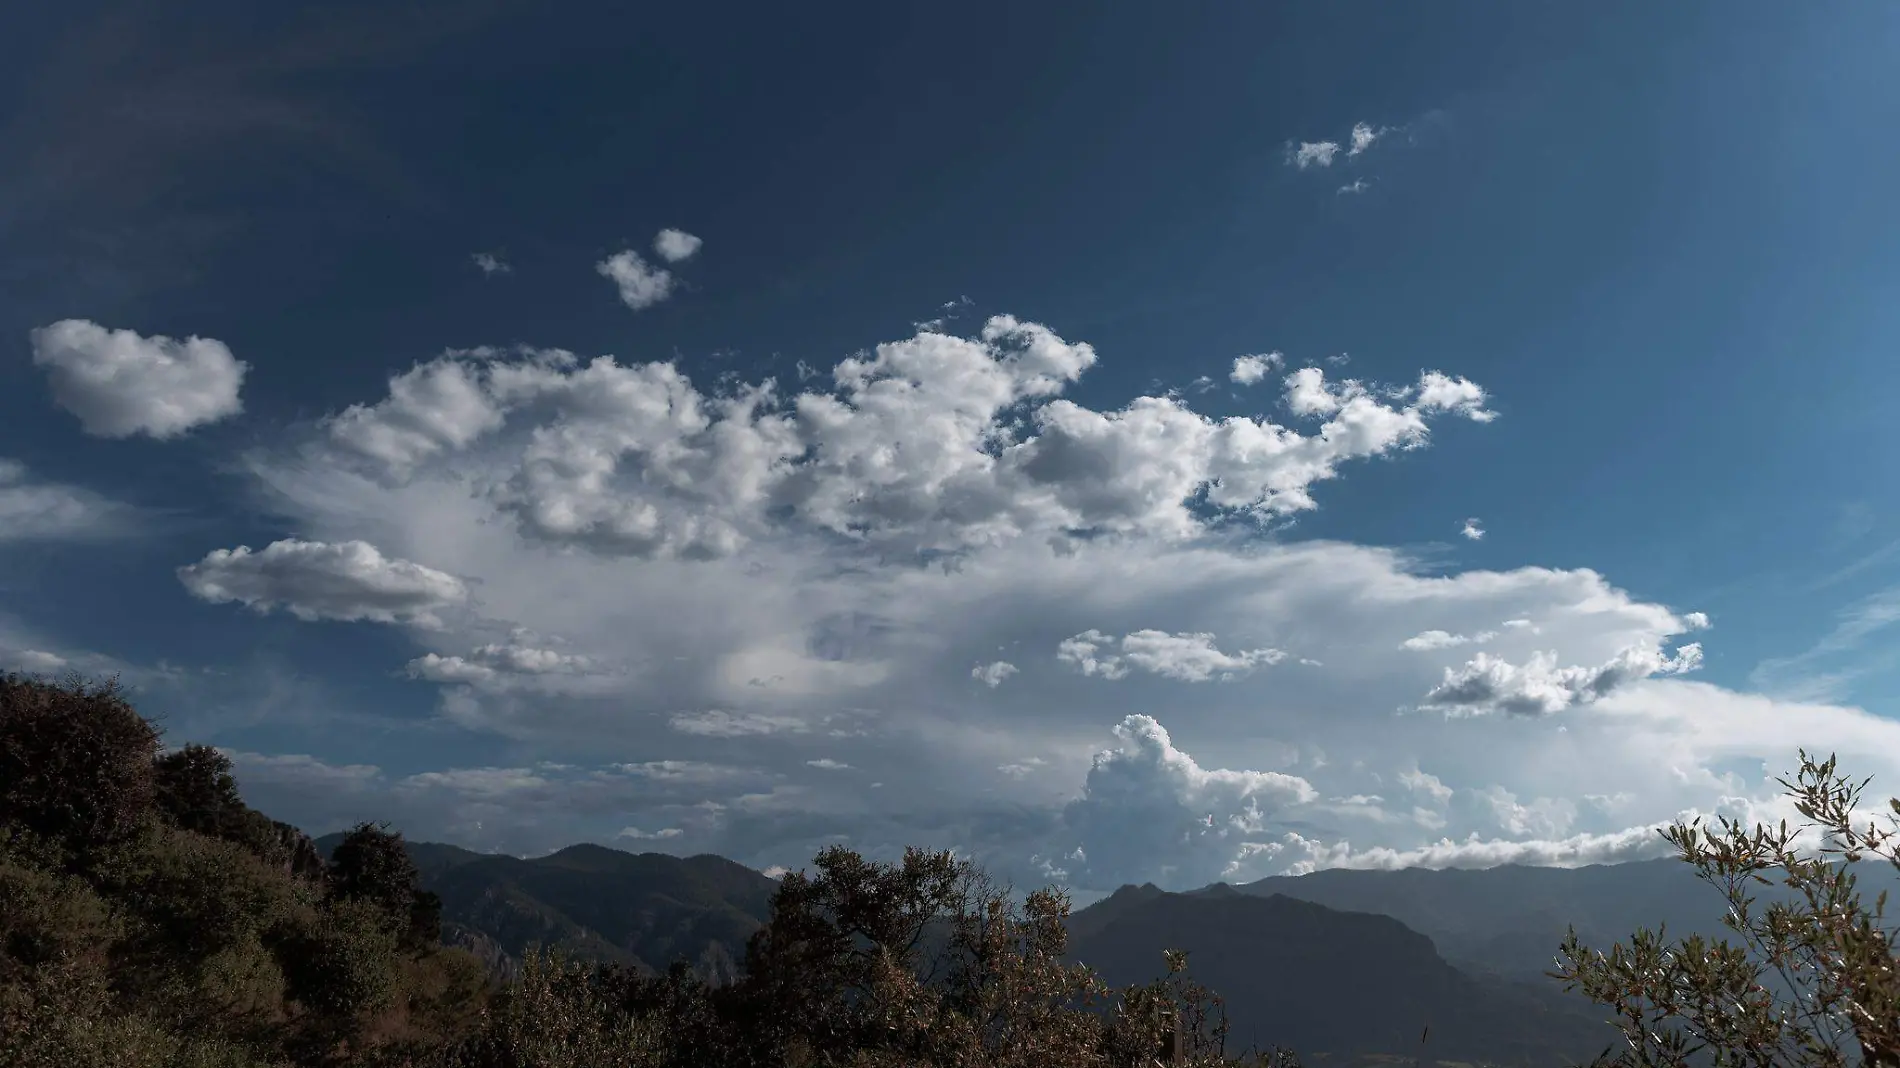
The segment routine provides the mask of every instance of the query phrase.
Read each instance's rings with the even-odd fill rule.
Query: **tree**
[[[1860,801],[1869,780],[1853,781],[1839,773],[1834,756],[1820,763],[1803,750],[1796,780],[1780,779],[1806,824],[1745,827],[1731,818],[1675,824],[1662,832],[1700,877],[1722,891],[1729,905],[1723,922],[1741,938],[1738,944],[1694,936],[1671,944],[1662,931],[1642,930],[1604,954],[1583,947],[1573,931],[1562,946],[1563,962],[1551,975],[1614,1010],[1627,1048],[1597,1063],[1625,1068],[1700,1064],[1831,1068],[1857,1062],[1870,1068],[1900,1067],[1900,937],[1886,917],[1886,893],[1869,903],[1858,890],[1856,868],[1867,859],[1900,867],[1900,799],[1890,799],[1887,829],[1859,814]],[[1776,887],[1783,890],[1764,906],[1756,899],[1754,887]]]
[[[152,808],[155,787],[153,765],[159,733],[130,706],[113,681],[90,685],[76,676],[57,684],[10,674],[0,676],[0,822],[56,844],[81,861],[104,848],[123,842],[138,831]]]
[[[376,909],[411,949],[435,946],[440,940],[442,902],[437,894],[419,889],[419,874],[399,833],[388,829],[388,825],[362,822],[348,832],[333,850],[327,873],[329,899],[336,901],[363,901]]]
[[[229,757],[212,746],[190,744],[159,757],[154,764],[157,805],[161,811],[179,828],[215,837],[229,837],[228,830],[237,814],[248,811],[240,797]]]

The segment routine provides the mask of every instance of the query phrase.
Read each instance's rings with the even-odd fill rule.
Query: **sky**
[[[1900,378],[1900,73],[1900,9],[1886,3],[1143,5],[543,5],[497,0],[469,5],[39,5],[0,23],[0,669],[117,676],[173,743],[219,745],[255,804],[316,834],[379,818],[418,838],[529,856],[580,841],[794,868],[832,842],[890,858],[909,845],[956,849],[1017,883],[1061,882],[1088,896],[1131,881],[1181,888],[1319,868],[1603,863],[1663,854],[1656,826],[1690,815],[1769,817],[1803,747],[1900,791],[1900,458],[1891,406]]]

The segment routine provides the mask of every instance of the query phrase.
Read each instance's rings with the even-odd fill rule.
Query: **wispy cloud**
[[[1868,649],[1870,640],[1900,621],[1900,586],[1871,594],[1837,613],[1835,626],[1811,647],[1793,656],[1764,659],[1750,673],[1750,682],[1764,691],[1789,700],[1815,701],[1843,699],[1860,678],[1900,663],[1900,651],[1884,646],[1875,652]]]
[[[151,517],[140,509],[107,498],[86,488],[34,478],[24,463],[0,457],[0,544],[11,541],[84,540],[125,536],[150,528]]]
[[[1349,136],[1350,143],[1349,156],[1358,156],[1368,150],[1376,140],[1389,131],[1389,128],[1375,126],[1362,122],[1354,125]]]
[[[1304,142],[1289,147],[1288,158],[1291,164],[1302,170],[1312,167],[1330,167],[1341,148],[1339,143],[1330,141]]]

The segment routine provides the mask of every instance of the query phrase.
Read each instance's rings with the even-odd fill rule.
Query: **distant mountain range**
[[[737,974],[747,939],[764,921],[777,880],[714,854],[681,858],[659,853],[633,854],[597,845],[578,845],[532,859],[478,853],[450,845],[416,842],[408,845],[425,887],[443,898],[444,940],[477,953],[499,974],[510,974],[531,944],[560,950],[572,957],[615,962],[649,972],[664,971],[676,959],[686,959],[706,979],[723,983]],[[338,833],[316,840],[326,858],[342,836]]]
[[[1511,865],[1478,870],[1405,869],[1392,871],[1330,869],[1299,876],[1266,878],[1234,889],[1249,896],[1285,895],[1336,909],[1387,915],[1428,936],[1447,959],[1465,970],[1514,978],[1536,978],[1552,968],[1568,926],[1574,926],[1586,945],[1602,949],[1642,928],[1664,925],[1671,938],[1697,934],[1720,937],[1731,934],[1721,921],[1727,904],[1721,892],[1698,878],[1694,868],[1675,857],[1646,861],[1565,869]],[[1882,890],[1900,898],[1900,876],[1886,863],[1859,864],[1859,885],[1869,901]],[[1752,887],[1763,903],[1787,895],[1784,887]]]
[[[1071,953],[1116,986],[1154,979],[1166,948],[1188,949],[1190,975],[1223,997],[1234,1046],[1281,1044],[1311,1060],[1314,1053],[1356,1058],[1371,1054],[1418,1055],[1426,1059],[1529,1065],[1591,1060],[1618,1036],[1590,1004],[1549,980],[1533,983],[1463,973],[1440,956],[1430,939],[1389,916],[1338,910],[1283,895],[1253,896],[1225,886],[1195,893],[1165,893],[1151,886],[1129,887],[1074,915]]]
[[[1189,950],[1191,975],[1224,997],[1239,1047],[1257,1040],[1361,1062],[1370,1054],[1531,1065],[1590,1059],[1618,1038],[1595,1008],[1547,977],[1568,924],[1590,945],[1604,948],[1641,927],[1666,923],[1670,934],[1721,933],[1722,897],[1674,859],[1572,869],[1508,866],[1482,870],[1327,871],[1173,894],[1151,885],[1128,886],[1071,916],[1071,954],[1117,985],[1147,982],[1163,972],[1163,949]],[[426,887],[442,897],[445,939],[481,955],[498,974],[511,973],[530,944],[655,972],[682,958],[712,982],[730,981],[742,964],[746,939],[764,923],[777,880],[721,857],[633,853],[584,844],[532,859],[478,853],[448,845],[419,842],[408,845]],[[1892,872],[1863,865],[1867,892],[1900,887]],[[341,835],[316,841],[326,857]]]

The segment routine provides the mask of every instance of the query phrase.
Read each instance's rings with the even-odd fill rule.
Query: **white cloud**
[[[1486,533],[1481,524],[1481,520],[1476,517],[1471,517],[1464,520],[1460,533],[1464,537],[1472,541],[1482,540]]]
[[[471,255],[472,262],[487,276],[510,273],[512,268],[499,254],[488,252],[478,252]]]
[[[479,612],[434,610],[440,629],[403,624],[417,648],[370,668],[383,674],[429,656],[497,669],[473,651],[504,643],[589,659],[590,672],[511,673],[512,686],[447,685],[441,714],[461,730],[582,771],[461,769],[452,782],[383,775],[353,793],[280,792],[281,816],[389,816],[467,844],[545,849],[634,827],[682,829],[665,848],[717,852],[756,866],[801,863],[835,835],[885,856],[908,844],[956,847],[1011,878],[1039,878],[1044,862],[1095,888],[1129,876],[1176,887],[1326,864],[1565,862],[1630,855],[1656,823],[1738,797],[1759,805],[1799,746],[1858,755],[1856,770],[1900,782],[1900,724],[1850,708],[1777,702],[1643,669],[1687,660],[1687,648],[1639,664],[1629,649],[1661,649],[1696,622],[1587,569],[1452,570],[1386,547],[1245,537],[1248,520],[1318,505],[1310,488],[1352,459],[1421,446],[1431,416],[1485,413],[1482,394],[1425,376],[1397,391],[1305,370],[1285,376],[1291,427],[1207,418],[1174,397],[1080,404],[1063,396],[1095,360],[1094,349],[1007,321],[968,339],[926,333],[871,350],[787,396],[740,382],[702,393],[670,365],[623,365],[525,352],[460,355],[431,363],[466,386],[465,405],[394,399],[363,408],[356,430],[260,453],[250,466],[274,513],[312,543],[371,542],[391,559],[420,561],[480,591]],[[1563,703],[1591,695],[1587,715],[1402,715],[1464,658],[1402,648],[1432,629],[1453,637],[1495,633],[1484,650],[1514,671],[1487,678],[1492,712],[1551,689]],[[1069,637],[1075,670],[1023,670],[995,689],[954,685],[976,666],[1052,650]],[[590,532],[586,520],[644,506],[657,512],[661,543],[644,557],[609,522]],[[739,535],[728,556],[683,552],[685,524],[720,521]],[[1253,669],[1157,710],[1153,699],[1173,678],[1219,677],[1251,654]],[[1273,646],[1326,669],[1262,669]],[[812,760],[844,762],[873,773],[817,775]],[[751,778],[685,771],[698,765],[747,766]],[[31,636],[10,646],[69,655],[63,646]],[[613,762],[665,765],[679,773],[614,771]],[[501,637],[517,626],[576,641]],[[1140,684],[1100,685],[1107,670],[1142,676]],[[528,684],[588,679],[585,692]]]
[[[1263,648],[1228,654],[1217,649],[1214,633],[1172,633],[1147,628],[1124,635],[1118,642],[1119,654],[1098,655],[1101,647],[1118,643],[1097,630],[1089,630],[1059,643],[1057,659],[1075,666],[1081,673],[1112,679],[1124,678],[1130,667],[1184,682],[1229,681],[1260,666],[1279,663],[1287,655],[1279,649]]]
[[[1342,147],[1337,142],[1322,141],[1320,142],[1302,142],[1295,148],[1289,149],[1289,161],[1298,168],[1303,170],[1312,166],[1329,167]]]
[[[161,440],[177,437],[193,428],[234,416],[243,410],[238,394],[249,365],[235,358],[224,342],[193,336],[182,341],[164,336],[144,337],[131,330],[112,330],[87,320],[68,319],[31,331],[34,364],[46,369],[56,404],[78,417],[86,434],[108,438],[123,438],[141,434]]]
[[[655,254],[670,263],[677,263],[692,257],[701,247],[703,243],[701,238],[678,229],[668,228],[660,230],[654,240],[653,247]]]
[[[811,727],[805,720],[793,717],[768,715],[760,713],[734,713],[716,709],[695,713],[681,713],[671,716],[670,722],[673,729],[686,734],[725,738],[805,732]]]
[[[1424,446],[1430,418],[1447,414],[1485,422],[1484,390],[1470,382],[1429,371],[1413,386],[1373,391],[1357,382],[1329,383],[1318,369],[1304,368],[1287,379],[1289,405],[1300,417],[1327,417],[1312,435],[1248,417],[1208,418],[1170,397],[1140,397],[1121,410],[1095,411],[1058,396],[1097,360],[1092,347],[1065,341],[1044,327],[997,315],[972,339],[925,332],[839,363],[832,376],[836,393],[806,392],[782,400],[771,380],[708,397],[668,362],[625,366],[605,356],[582,366],[570,353],[531,350],[455,352],[397,375],[385,401],[351,407],[326,422],[332,444],[372,464],[379,477],[402,481],[423,467],[490,445],[483,458],[502,465],[476,484],[484,499],[532,540],[622,557],[709,559],[729,556],[774,528],[814,529],[895,552],[958,552],[1026,536],[1117,535],[1192,537],[1206,529],[1194,508],[1209,505],[1225,518],[1267,518],[1313,508],[1310,486],[1336,476],[1339,463]]]
[[[651,265],[635,251],[623,250],[596,264],[597,273],[614,282],[620,299],[628,308],[636,311],[645,309],[666,300],[672,293],[675,278],[665,269]]]
[[[484,379],[486,359],[495,355],[492,350],[452,351],[433,361],[420,364],[390,378],[388,397],[373,405],[356,404],[322,421],[333,444],[386,466],[389,473],[400,478],[427,458],[465,447],[480,436],[500,428],[505,416],[491,394],[495,391]],[[525,352],[524,367],[536,362],[561,367],[572,363],[572,357],[562,352]]]
[[[213,603],[237,602],[262,613],[278,607],[303,620],[369,621],[440,626],[436,611],[465,602],[468,590],[457,577],[411,561],[388,558],[364,540],[333,543],[284,538],[255,553],[249,546],[211,551],[200,562],[177,569],[180,580],[194,597]]]
[[[838,770],[849,770],[851,765],[828,758],[820,758],[805,761],[807,765],[816,769],[829,771]]]
[[[0,542],[35,540],[65,540],[113,537],[132,533],[141,526],[149,528],[150,518],[142,515],[139,510],[111,500],[81,487],[34,479],[24,464],[0,457]]]
[[[1682,645],[1674,655],[1666,655],[1655,645],[1640,645],[1627,648],[1605,663],[1592,667],[1559,667],[1555,652],[1538,652],[1521,666],[1481,652],[1461,669],[1446,668],[1443,681],[1426,695],[1422,706],[1461,715],[1551,715],[1575,706],[1592,703],[1621,687],[1652,676],[1682,674],[1698,668],[1702,658],[1701,645],[1693,643]]]
[[[1413,767],[1399,772],[1398,781],[1409,790],[1424,797],[1440,807],[1452,798],[1454,791],[1435,776]]]
[[[1689,630],[1700,630],[1709,629],[1712,625],[1708,616],[1701,612],[1689,612],[1682,617],[1685,625]]]
[[[70,662],[57,654],[37,649],[22,649],[8,658],[12,661],[8,668],[36,674],[49,674],[68,667]]]
[[[1388,132],[1387,128],[1376,128],[1366,123],[1362,122],[1354,125],[1349,136],[1350,146],[1348,156],[1358,156],[1367,150],[1379,137]]]
[[[1497,636],[1495,632],[1483,631],[1473,635],[1453,634],[1443,630],[1433,629],[1419,633],[1401,643],[1401,648],[1417,651],[1442,649],[1471,644],[1481,644],[1491,640]]]
[[[997,770],[1002,773],[1016,778],[1020,778],[1031,774],[1037,769],[1046,766],[1047,761],[1038,757],[1028,757],[1019,761],[998,765]]]
[[[1427,371],[1421,377],[1414,402],[1418,409],[1429,412],[1440,411],[1457,413],[1477,422],[1487,423],[1496,419],[1496,413],[1483,408],[1488,396],[1482,388],[1467,379],[1450,377],[1439,372]]]
[[[679,837],[683,833],[680,828],[669,827],[649,832],[636,827],[627,827],[618,832],[617,837],[629,839],[644,840],[665,840]]]
[[[1335,194],[1344,195],[1353,195],[1362,193],[1369,188],[1370,184],[1365,178],[1358,178],[1353,181],[1337,188]]]
[[[504,642],[493,642],[477,647],[466,656],[429,653],[410,661],[405,668],[412,678],[451,685],[465,685],[499,691],[524,686],[553,691],[563,690],[571,679],[596,672],[599,668],[590,657],[531,645],[517,639]]]
[[[1092,629],[1060,642],[1056,655],[1058,660],[1073,666],[1084,675],[1101,677],[1112,680],[1123,678],[1128,674],[1127,664],[1119,657],[1111,654],[1104,656],[1098,655],[1102,646],[1114,640],[1097,630]]]
[[[1285,773],[1202,768],[1191,756],[1175,747],[1168,731],[1149,715],[1130,715],[1113,729],[1120,746],[1095,755],[1080,797],[1064,808],[1064,823],[1079,845],[1080,870],[1070,873],[1097,886],[1144,880],[1158,868],[1217,869],[1246,840],[1284,810],[1317,799],[1317,792],[1306,779]]]
[[[984,664],[979,664],[971,669],[971,677],[994,689],[1012,675],[1016,674],[1018,670],[1014,664],[1000,660]]]
[[[249,773],[267,776],[278,786],[304,787],[318,791],[356,791],[376,785],[383,777],[380,767],[363,764],[334,765],[307,754],[266,754],[223,748],[221,752],[233,762],[241,780]]]
[[[1233,381],[1243,385],[1251,385],[1262,382],[1270,371],[1282,365],[1284,361],[1283,355],[1277,351],[1261,354],[1251,354],[1235,357],[1229,378]]]

